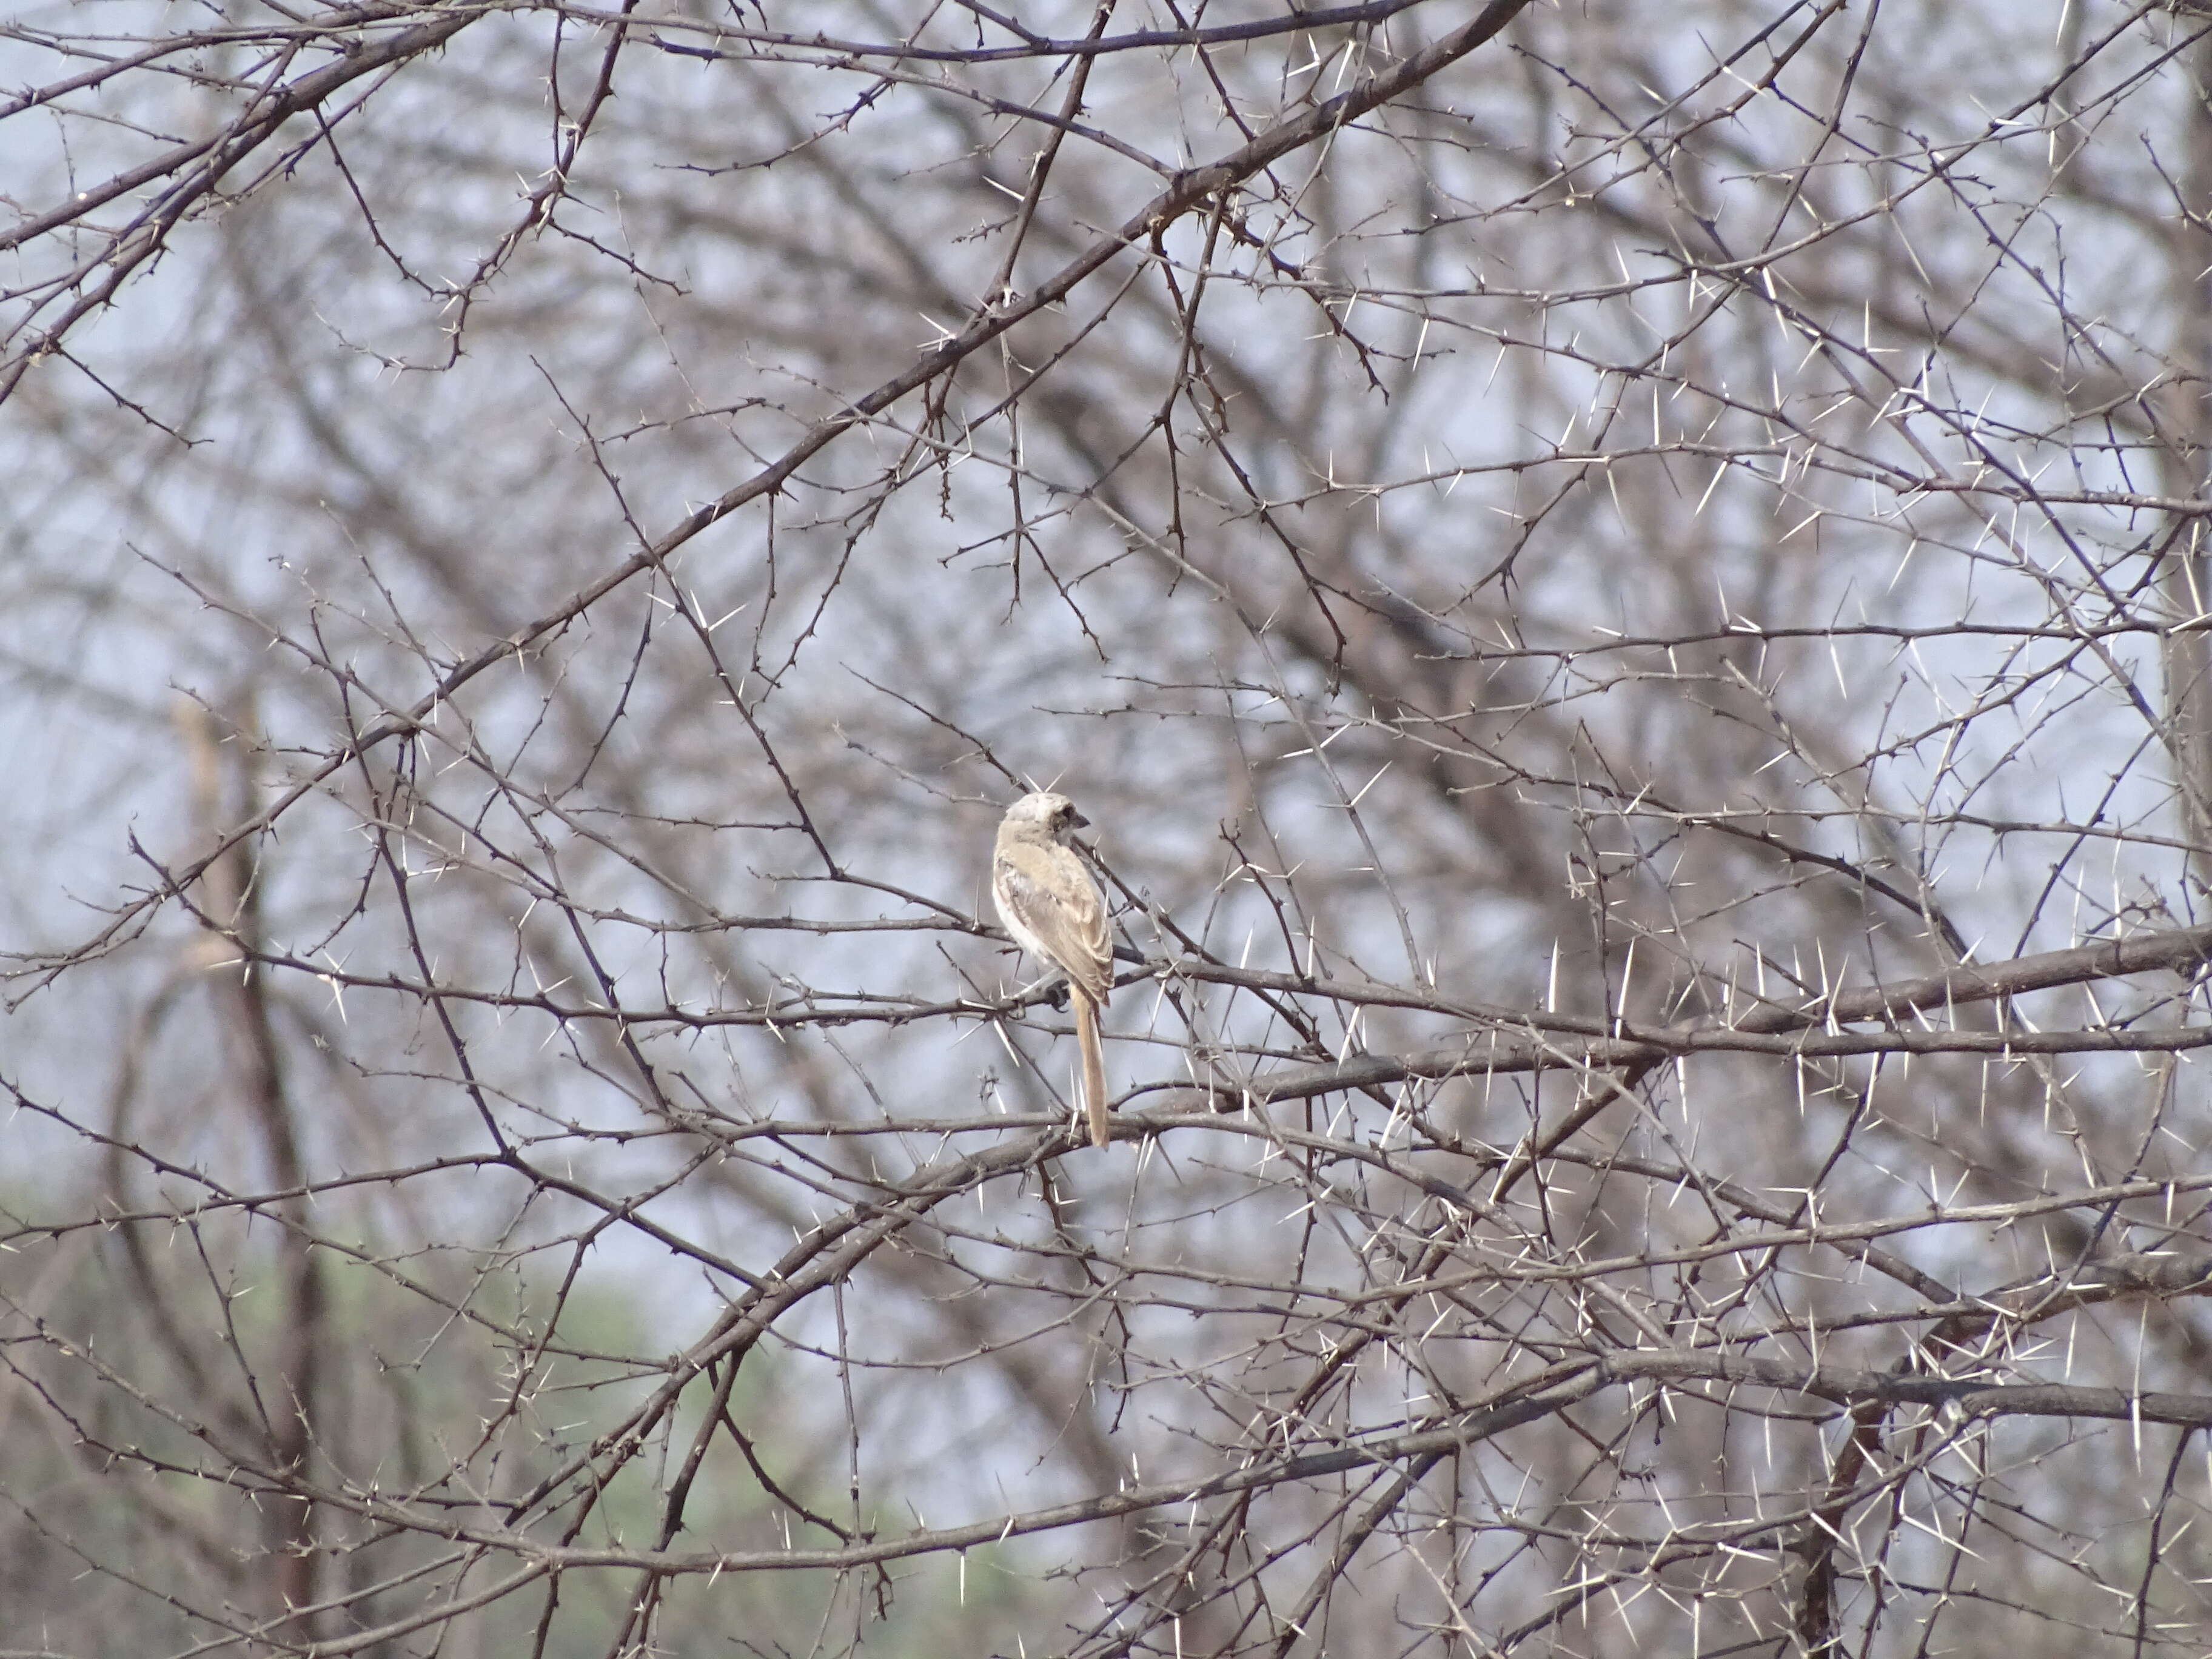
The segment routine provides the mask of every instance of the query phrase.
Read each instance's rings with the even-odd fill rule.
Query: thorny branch
[[[9,1024],[0,1181],[0,1605],[54,1651],[625,1655],[723,1643],[801,1654],[1851,1653],[1953,1645],[2138,1655],[2208,1646],[2212,1104],[2204,1089],[2212,331],[2212,34],[2191,6],[1370,4],[327,5],[231,3],[186,17],[64,4],[1,23],[0,441],[15,751],[0,896]],[[1065,994],[994,927],[981,876],[997,812],[1046,786],[1078,799],[1115,922],[1110,1148],[1077,1133]]]

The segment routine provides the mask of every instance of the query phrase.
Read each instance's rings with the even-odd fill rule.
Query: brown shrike
[[[1103,1149],[1110,1140],[1097,1014],[1110,994],[1112,953],[1103,896],[1081,860],[1066,842],[1072,830],[1088,823],[1066,796],[1039,791],[1022,797],[1007,810],[997,833],[991,886],[996,910],[1018,946],[1066,976],[1081,1052],[1085,1097],[1092,1142]]]

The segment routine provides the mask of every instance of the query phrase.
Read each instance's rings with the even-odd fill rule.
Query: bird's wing
[[[1076,855],[1062,846],[1018,842],[999,846],[994,862],[994,896],[1011,929],[1027,932],[1079,988],[1103,1006],[1111,986],[1111,948],[1103,903],[1097,887]]]

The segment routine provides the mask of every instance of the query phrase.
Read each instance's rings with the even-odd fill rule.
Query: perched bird
[[[1092,1142],[1103,1149],[1110,1140],[1099,1031],[1099,1011],[1109,1000],[1111,986],[1111,948],[1103,896],[1080,859],[1066,842],[1073,830],[1088,823],[1066,796],[1048,791],[1026,794],[1007,809],[996,835],[992,884],[994,902],[1007,931],[1022,949],[1066,975],[1081,1051],[1085,1099]]]

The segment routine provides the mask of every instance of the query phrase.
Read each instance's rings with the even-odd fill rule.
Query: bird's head
[[[1032,823],[1055,840],[1061,840],[1075,828],[1087,826],[1089,820],[1083,817],[1068,798],[1054,792],[1039,791],[1022,796],[1007,809],[1005,821],[1014,823]]]

